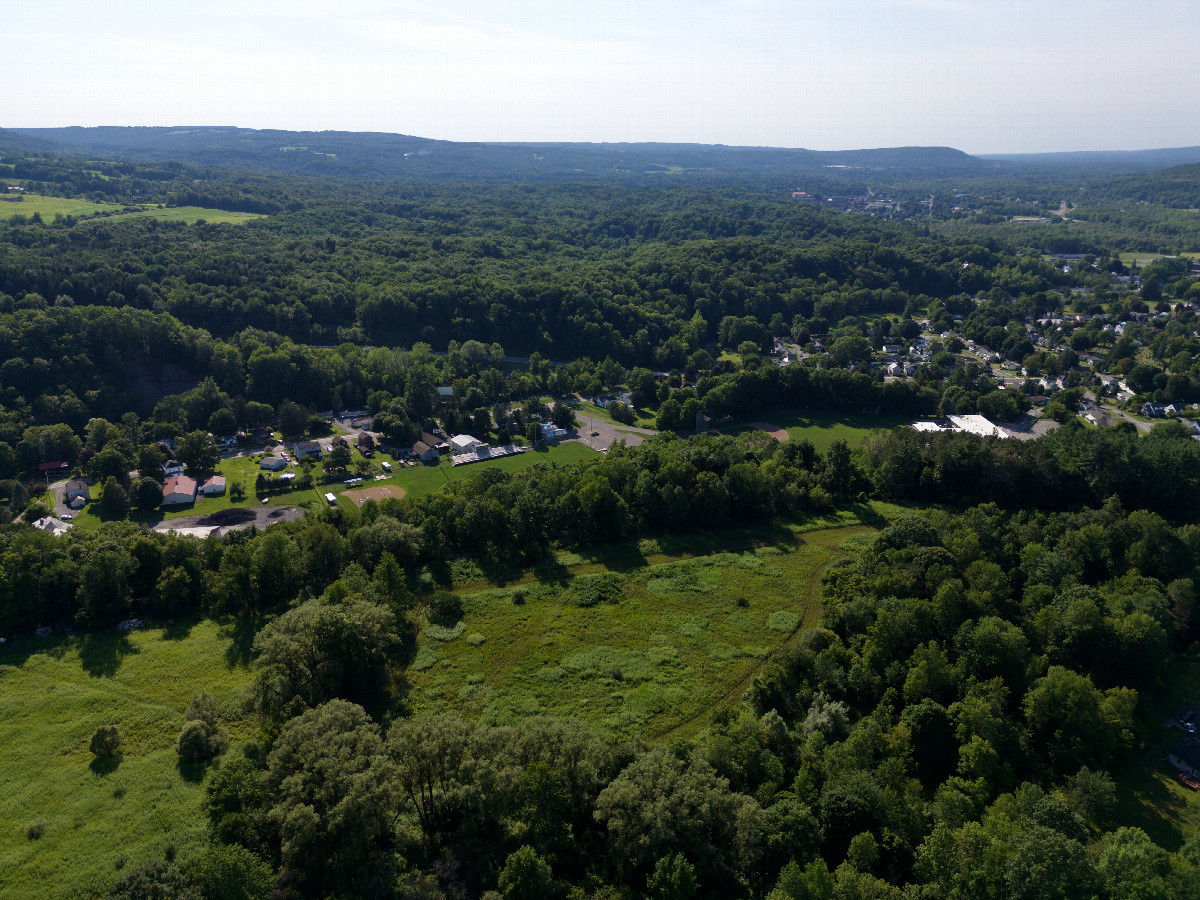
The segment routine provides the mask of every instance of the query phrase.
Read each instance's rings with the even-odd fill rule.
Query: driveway
[[[54,516],[60,518],[65,514],[72,514],[74,511],[67,506],[64,500],[64,490],[67,480],[62,480],[51,483],[50,488],[53,494],[53,498]]]

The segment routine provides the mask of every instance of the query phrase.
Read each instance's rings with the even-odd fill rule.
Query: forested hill
[[[686,173],[786,175],[792,173],[885,170],[899,174],[930,172],[975,172],[993,165],[945,146],[838,151],[690,144],[632,143],[480,143],[443,141],[405,135],[369,132],[299,132],[218,127],[73,127],[64,128],[0,130],[0,149],[52,149],[64,153],[227,166],[280,173],[369,179],[490,178],[550,179],[604,176],[660,176]]]

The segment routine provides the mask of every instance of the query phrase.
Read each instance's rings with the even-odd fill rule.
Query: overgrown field
[[[161,858],[171,845],[182,853],[204,838],[202,771],[180,767],[174,745],[192,694],[205,690],[212,694],[223,717],[235,717],[250,673],[246,660],[250,626],[236,634],[210,621],[193,626],[122,634],[111,632],[39,640],[30,637],[0,651],[0,898],[71,898],[103,893],[123,869]],[[124,739],[121,755],[107,766],[96,763],[88,747],[96,727],[116,723]],[[236,717],[230,727],[236,737],[239,724]]]
[[[714,708],[736,702],[761,663],[818,616],[820,575],[831,562],[845,554],[842,544],[872,529],[859,525],[796,536],[759,549],[713,554],[641,565],[629,560],[600,564],[578,563],[508,587],[462,593],[464,615],[458,623],[426,623],[411,672],[414,705],[419,712],[455,711],[496,723],[535,713],[584,718],[617,733],[649,737],[686,736],[706,726]],[[658,557],[658,542],[644,540],[639,547],[650,560]]]

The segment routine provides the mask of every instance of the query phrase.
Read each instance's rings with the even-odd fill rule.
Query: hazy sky
[[[973,153],[1166,147],[1200,145],[1200,5],[1194,0],[869,0],[430,0],[426,2],[271,0],[40,0],[5,3],[0,51],[0,126],[125,125],[234,125],[263,128],[390,131],[451,140],[675,141],[836,149],[910,145],[950,145]]]

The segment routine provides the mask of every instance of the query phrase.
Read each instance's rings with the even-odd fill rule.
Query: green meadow
[[[262,214],[212,209],[189,206],[177,207],[147,207],[133,212],[116,214],[113,218],[150,218],[162,221],[179,222],[194,224],[201,221],[212,224],[239,224],[266,217]]]
[[[642,540],[630,554],[609,553],[591,560],[572,553],[508,586],[461,591],[464,616],[457,624],[424,623],[410,674],[412,706],[420,712],[453,711],[493,723],[539,714],[584,718],[617,734],[654,739],[689,735],[706,727],[715,708],[735,704],[763,663],[817,619],[821,573],[873,526],[861,523],[810,531],[783,529],[749,538],[755,546],[725,550],[703,546],[705,540]]]
[[[749,422],[768,423],[787,430],[790,439],[807,439],[822,453],[826,452],[835,440],[843,440],[852,448],[859,446],[871,431],[908,425],[913,418],[894,413],[866,413],[820,410],[776,410],[759,413],[751,417],[739,417],[734,423],[718,428],[724,434],[742,434],[754,431]]]
[[[180,767],[174,744],[193,693],[208,690],[235,739],[244,725],[239,718],[241,693],[251,677],[246,663],[249,628],[235,631],[209,622],[121,634],[114,631],[69,637],[27,638],[0,649],[0,899],[81,898],[104,893],[122,869],[160,858],[173,846],[183,857],[205,839],[202,771]],[[111,764],[97,765],[87,746],[96,727],[116,723],[124,740],[119,756]]]
[[[218,224],[238,224],[265,217],[261,214],[229,211],[188,206],[176,207],[147,206],[121,212],[129,207],[108,203],[99,203],[77,198],[65,198],[28,193],[21,193],[18,199],[6,194],[0,195],[0,221],[20,214],[30,218],[36,213],[48,224],[57,216],[89,217],[104,213],[104,219],[151,218],[163,221],[194,223],[201,221]]]
[[[97,213],[110,213],[121,209],[121,205],[108,203],[95,203],[84,199],[55,197],[29,193],[22,193],[19,200],[13,200],[9,194],[0,199],[0,220],[19,215],[31,217],[37,212],[45,222],[51,223],[56,215],[81,217],[93,215]]]

